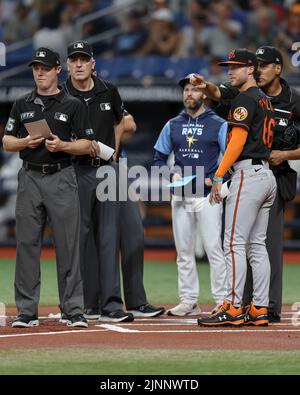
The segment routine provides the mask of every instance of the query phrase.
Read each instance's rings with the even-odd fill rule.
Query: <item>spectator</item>
[[[134,10],[127,14],[125,21],[125,31],[120,34],[117,38],[115,42],[115,55],[132,55],[136,53],[145,43],[147,39],[148,35],[146,28],[142,24],[140,13]]]
[[[156,55],[169,56],[178,54],[181,46],[182,41],[182,37],[181,33],[178,29],[174,22],[174,18],[172,12],[167,9],[158,10],[151,14],[151,18],[149,26],[149,35],[148,40],[144,46],[139,53],[139,54],[143,56],[148,55]]]
[[[254,18],[255,22],[249,24],[245,31],[245,37],[244,46],[252,50],[255,50],[260,47],[268,43],[268,45],[273,46],[275,42],[276,38],[278,34],[278,27],[276,23],[276,16],[272,9],[265,7],[261,7],[256,10],[254,14]]]
[[[186,26],[182,29],[183,38],[182,43],[181,55],[185,56],[192,55],[203,55],[204,51],[204,47],[203,43],[199,38],[201,33],[205,27],[207,22],[207,14],[206,10],[201,3],[197,0],[191,0],[189,4],[188,17],[190,24]]]
[[[30,6],[26,6],[25,4],[20,3],[16,6],[15,11],[9,20],[4,26],[4,39],[7,44],[11,43],[26,39],[32,37],[38,26],[39,20],[37,12]]]
[[[300,42],[300,3],[295,3],[290,7],[286,21],[286,25],[284,31],[280,32],[278,36],[278,45],[284,48],[286,52],[290,55],[293,53],[292,48],[293,42]]]
[[[233,7],[232,3],[227,3],[217,0],[212,4],[209,19],[212,25],[204,30],[200,35],[200,39],[206,47],[209,54],[223,58],[227,56],[227,54],[232,48],[236,48],[240,46],[240,41],[239,37],[242,31],[242,24],[239,22],[231,18]]]

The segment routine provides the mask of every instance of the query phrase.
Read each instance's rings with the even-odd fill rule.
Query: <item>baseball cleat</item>
[[[128,311],[127,312],[132,314],[134,317],[143,318],[147,318],[156,317],[161,315],[164,314],[165,310],[164,307],[158,307],[151,305],[147,303],[147,304],[142,305],[132,309],[128,309]]]
[[[188,316],[199,315],[201,312],[201,310],[197,304],[198,303],[193,304],[189,303],[180,303],[180,304],[171,309],[167,311],[167,315],[172,316]]]
[[[86,319],[84,318],[83,314],[78,314],[71,317],[68,317],[66,322],[66,326],[73,327],[83,328],[87,328],[88,327],[88,323]]]
[[[220,312],[222,310],[220,310],[223,304],[221,303],[218,304],[212,309],[211,314],[212,315]]]
[[[85,309],[84,313],[84,317],[89,321],[93,321],[98,320],[100,316],[100,312],[99,309]]]
[[[268,318],[268,311],[266,307],[256,307],[252,302],[246,313],[244,316],[244,321],[245,325],[264,326],[268,326],[269,321]]]
[[[229,326],[227,325],[239,326],[244,324],[243,313],[241,307],[234,307],[230,302],[224,301],[220,307],[218,312],[207,317],[199,318],[197,321],[199,326]]]
[[[37,317],[31,317],[24,315],[19,315],[12,323],[12,327],[21,328],[27,328],[37,326],[39,325],[39,319],[38,321]]]
[[[99,319],[99,321],[110,322],[130,322],[134,321],[134,317],[133,314],[126,312],[126,313],[122,310],[115,310],[117,311],[109,312],[103,312]]]

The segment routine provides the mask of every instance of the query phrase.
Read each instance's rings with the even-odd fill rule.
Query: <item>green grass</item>
[[[176,304],[178,300],[177,277],[177,270],[175,262],[146,262],[144,272],[144,281],[147,294],[149,301],[154,304]],[[56,272],[56,267],[53,260],[44,260],[41,265],[42,280],[41,285],[41,296],[40,305],[58,305],[58,298]],[[14,305],[14,274],[15,262],[12,260],[0,260],[0,301],[8,305]],[[300,265],[284,265],[284,275],[283,298],[284,303],[291,304],[300,300],[299,282],[300,274]],[[200,283],[200,304],[213,303],[210,291],[209,268],[208,264],[198,264],[198,268]]]
[[[65,348],[11,349],[0,350],[0,374],[70,374],[74,375],[89,374],[99,375],[170,374],[176,375],[191,374],[199,375],[204,374],[299,374],[300,368],[300,351],[272,351],[268,350],[260,351],[217,350],[218,346],[216,343],[216,350],[176,350],[176,343],[173,350],[167,349],[126,349],[126,343],[122,349],[108,348],[87,348],[78,346]],[[154,304],[174,304],[178,302],[177,279],[177,270],[175,262],[162,263],[146,262],[144,276],[147,295],[150,302]],[[43,260],[41,267],[42,276],[41,299],[41,305],[58,305],[55,262],[48,260]],[[14,260],[0,260],[0,301],[8,305],[14,305]],[[300,300],[299,289],[300,265],[284,265],[284,303],[293,303]],[[212,303],[210,292],[209,267],[206,263],[198,265],[201,290],[200,303]]]
[[[133,374],[197,374],[299,374],[300,366],[300,353],[293,351],[283,351],[279,353],[272,351],[232,351],[172,350],[126,349],[118,350],[114,349],[86,348],[48,348],[44,349],[36,349],[0,350],[0,374],[84,374],[106,375],[111,374]]]

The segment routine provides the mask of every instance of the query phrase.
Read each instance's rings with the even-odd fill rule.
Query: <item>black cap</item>
[[[235,65],[248,66],[254,66],[256,69],[258,64],[255,53],[252,52],[247,49],[235,49],[229,53],[229,60],[218,63],[221,66],[227,66],[231,64]]]
[[[31,61],[28,66],[30,67],[31,66],[35,63],[40,63],[47,66],[52,67],[56,67],[60,65],[60,58],[58,53],[48,48],[44,47],[39,47],[34,53]]]
[[[266,63],[273,63],[283,65],[283,60],[282,55],[278,49],[272,46],[262,46],[257,49],[256,54],[257,60]]]
[[[86,55],[90,57],[93,57],[93,50],[91,46],[88,42],[80,40],[78,40],[68,45],[68,57],[69,57],[75,54],[82,54]]]
[[[182,87],[183,89],[187,83],[190,83],[190,79],[194,74],[195,73],[191,73],[189,74],[180,80],[179,79],[178,85]]]

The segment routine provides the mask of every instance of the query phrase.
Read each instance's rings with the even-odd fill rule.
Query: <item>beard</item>
[[[202,105],[203,104],[203,100],[202,99],[196,100],[190,99],[188,99],[184,101],[184,105],[187,110],[191,110],[196,112]]]

